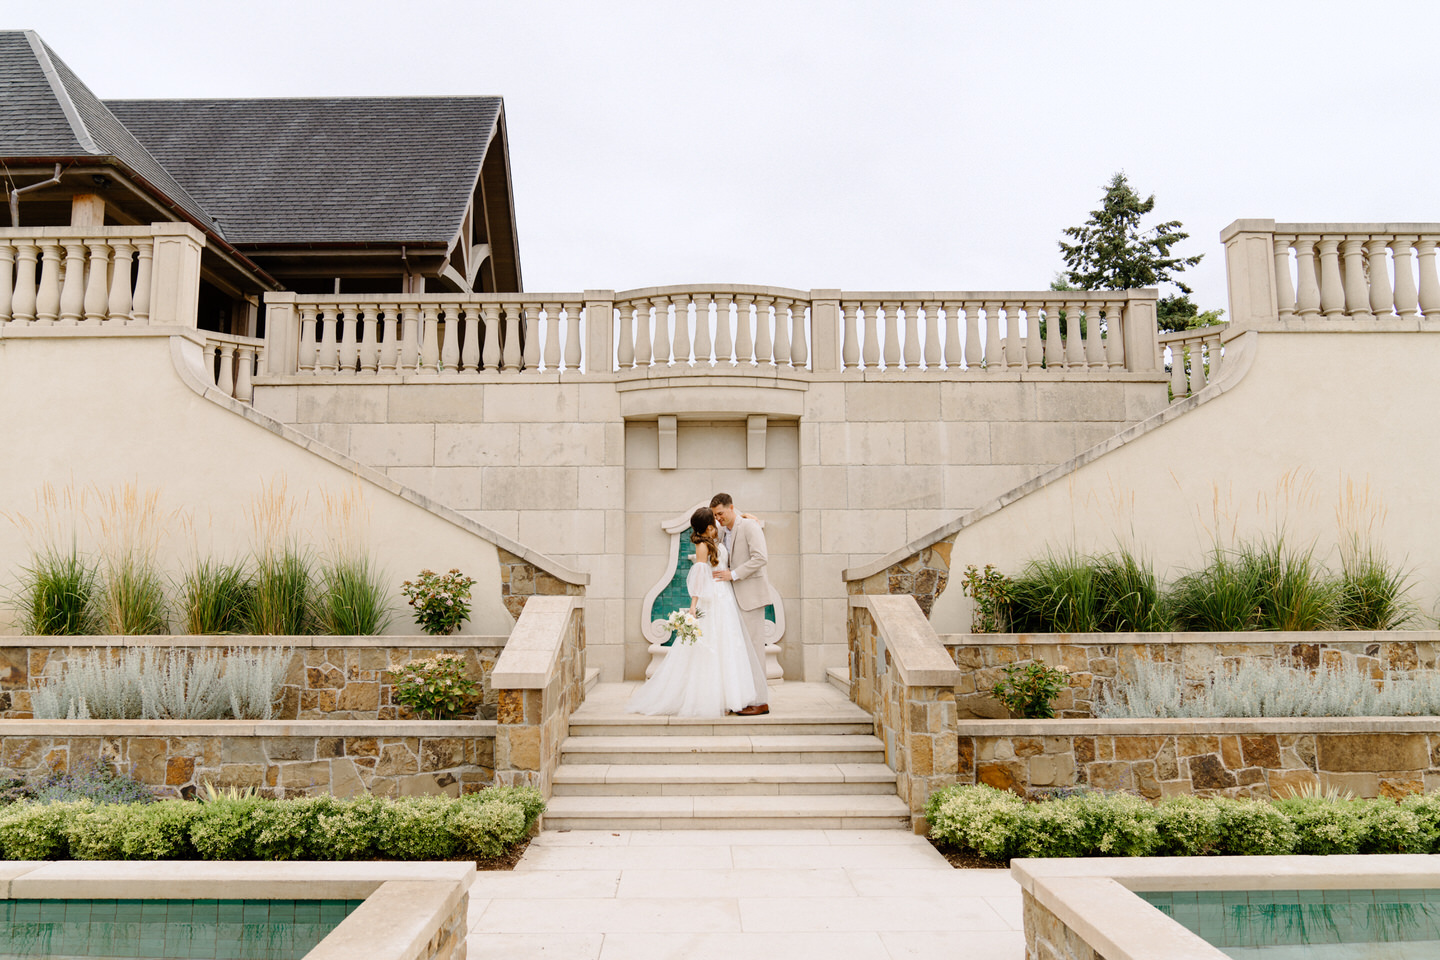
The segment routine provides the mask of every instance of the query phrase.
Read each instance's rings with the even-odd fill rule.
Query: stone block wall
[[[497,669],[498,697],[494,778],[499,785],[534,786],[549,798],[553,773],[559,764],[560,745],[568,734],[569,715],[583,702],[586,647],[584,608],[579,601],[559,602],[559,597],[546,604],[532,602],[518,623],[511,644]]]
[[[344,797],[368,793],[386,796],[442,794],[453,796],[478,791],[494,782],[494,723],[483,721],[346,722],[218,721],[75,721],[9,721],[0,732],[0,776],[24,778],[41,775],[52,769],[64,770],[106,763],[133,776],[163,796],[192,798],[207,782],[218,787],[254,787],[267,798],[327,794]]]
[[[584,596],[584,587],[563,581],[503,548],[497,548],[501,567],[501,590],[502,602],[513,617],[518,620],[528,599],[533,596]]]
[[[410,709],[397,703],[393,696],[395,671],[406,663],[448,652],[465,657],[468,675],[481,687],[464,719],[495,719],[499,699],[489,679],[506,640],[502,637],[235,637],[110,637],[76,638],[62,646],[53,638],[0,638],[0,719],[31,719],[30,692],[39,684],[58,676],[68,661],[90,655],[94,650],[107,650],[117,657],[128,646],[184,650],[194,653],[240,649],[251,651],[278,647],[291,650],[290,664],[275,707],[274,719],[331,719],[388,720],[413,718]]]
[[[923,614],[929,616],[936,600],[945,590],[949,580],[951,551],[954,539],[953,535],[918,551],[909,557],[869,577],[846,583],[849,595],[909,595],[914,597]]]
[[[1225,671],[1247,661],[1279,662],[1307,670],[1357,667],[1378,680],[1388,673],[1440,669],[1440,631],[1355,632],[1323,631],[1298,633],[1176,633],[1111,635],[975,634],[945,635],[942,639],[962,674],[955,693],[960,718],[1007,718],[1009,712],[990,694],[1006,666],[1039,662],[1068,669],[1070,682],[1054,703],[1057,718],[1092,717],[1095,701],[1118,677],[1133,676],[1138,661],[1176,663],[1184,680],[1199,681],[1212,671]]]
[[[1309,787],[1338,788],[1362,797],[1395,797],[1440,789],[1440,722],[1433,718],[1278,718],[1229,720],[959,722],[958,729],[958,783],[981,783],[1029,796],[1072,786],[1136,793],[1150,800],[1185,794],[1279,799]]]
[[[1076,932],[1044,905],[1028,890],[1022,890],[1023,922],[1026,944],[1026,960],[1106,960]]]

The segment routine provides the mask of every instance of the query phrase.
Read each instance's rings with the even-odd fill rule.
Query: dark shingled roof
[[[32,31],[0,31],[0,158],[62,158],[88,156],[113,159],[150,184],[205,227],[223,236],[207,211],[135,137],[49,47]]]
[[[429,97],[218,100],[157,100],[107,101],[109,108],[222,223],[228,241],[241,245],[328,243],[448,243],[457,235],[504,101],[498,97]]]

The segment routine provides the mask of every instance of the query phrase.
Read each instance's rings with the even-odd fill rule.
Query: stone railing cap
[[[906,595],[855,597],[870,611],[886,647],[891,664],[897,671],[902,682],[909,686],[933,686],[952,687],[960,679],[960,670],[940,643],[930,623],[925,617],[913,597]]]
[[[563,635],[572,614],[583,602],[582,598],[570,596],[536,596],[527,599],[523,610],[491,674],[492,689],[544,689],[560,655]]]

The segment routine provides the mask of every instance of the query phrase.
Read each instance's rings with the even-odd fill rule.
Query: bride
[[[691,515],[691,541],[697,549],[687,580],[691,612],[698,614],[699,635],[692,644],[676,639],[655,674],[637,691],[627,704],[625,712],[690,717],[718,717],[767,700],[764,670],[752,645],[747,641],[731,584],[713,579],[716,569],[728,569],[728,550],[719,541],[712,511],[704,506]]]

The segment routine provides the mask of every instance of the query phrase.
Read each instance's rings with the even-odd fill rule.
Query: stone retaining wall
[[[1091,718],[1097,697],[1119,676],[1133,676],[1137,661],[1177,663],[1185,680],[1200,680],[1213,670],[1223,670],[1244,661],[1279,661],[1307,669],[1357,666],[1377,679],[1387,672],[1440,668],[1440,631],[1345,632],[1325,631],[1288,633],[1266,632],[1119,634],[956,634],[940,638],[963,673],[956,687],[957,710],[961,718],[1007,718],[1008,712],[990,693],[1007,665],[1037,661],[1068,669],[1071,682],[1054,703],[1057,718]]]
[[[1025,935],[1027,960],[1107,960],[1099,954],[1074,930],[1060,919],[1028,890],[1023,890],[1022,894],[1023,912],[1023,926]]]
[[[57,643],[59,638],[0,637],[0,719],[32,719],[30,694],[37,684],[57,677],[67,661],[104,648],[117,656],[126,647],[184,649],[193,652],[287,648],[292,650],[287,676],[276,703],[275,719],[332,719],[389,720],[413,718],[411,711],[393,700],[393,672],[405,663],[449,652],[465,657],[469,676],[480,683],[479,693],[465,719],[495,720],[499,699],[489,679],[506,641],[504,637],[451,636],[447,637],[262,637],[232,636],[228,637],[85,637]]]
[[[962,721],[958,726],[958,783],[982,783],[1028,796],[1059,788],[1078,786],[1132,792],[1152,800],[1177,795],[1283,798],[1305,787],[1340,788],[1361,797],[1396,796],[1440,790],[1440,718],[1278,718],[1214,720]]]
[[[490,785],[494,779],[494,723],[489,721],[348,721],[343,723],[258,721],[131,721],[67,720],[36,722],[16,720],[0,725],[0,777],[26,777],[106,762],[155,789],[162,796],[191,797],[208,782],[218,787],[256,787],[263,796],[280,797],[330,793],[341,797],[369,793],[386,796],[470,793]]]

